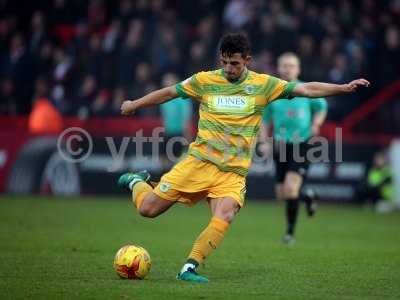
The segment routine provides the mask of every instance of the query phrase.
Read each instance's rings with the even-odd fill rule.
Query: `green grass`
[[[157,219],[146,219],[138,216],[129,201],[116,198],[82,198],[78,199],[58,198],[33,198],[1,197],[0,202],[0,299],[156,299],[367,299],[400,299],[400,214],[377,215],[369,211],[351,207],[322,206],[315,219],[307,219],[302,210],[298,226],[297,245],[289,248],[281,244],[280,240],[284,227],[282,207],[271,204],[248,202],[239,214],[222,245],[199,271],[210,278],[211,282],[205,286],[176,281],[175,277],[197,235],[208,222],[209,214],[205,204],[201,203],[192,209],[178,205]],[[134,243],[144,246],[152,256],[153,266],[148,278],[142,281],[121,280],[116,275],[112,267],[113,256],[119,247],[128,243]]]

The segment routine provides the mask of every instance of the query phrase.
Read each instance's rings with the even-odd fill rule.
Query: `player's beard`
[[[238,81],[243,78],[243,75],[244,77],[247,69],[246,66],[242,71],[239,76],[235,77],[232,77],[228,75],[230,74],[226,74],[226,79],[227,77],[228,81],[233,83]]]

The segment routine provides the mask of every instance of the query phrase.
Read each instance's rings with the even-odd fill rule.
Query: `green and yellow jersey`
[[[246,177],[251,163],[252,156],[265,106],[278,98],[288,98],[296,84],[288,82],[266,74],[260,74],[248,70],[241,80],[233,83],[226,79],[222,69],[213,71],[201,72],[176,85],[176,90],[181,97],[188,97],[196,99],[200,102],[197,139],[190,145],[188,153],[199,159],[214,163],[221,171],[234,172]]]

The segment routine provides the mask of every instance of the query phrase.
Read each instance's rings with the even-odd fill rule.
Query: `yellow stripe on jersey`
[[[177,94],[185,98],[194,98],[201,102],[200,107],[200,115],[198,127],[198,138],[190,145],[189,153],[197,158],[211,162],[223,171],[234,172],[246,177],[251,160],[264,108],[269,103],[281,97],[289,98],[295,85],[269,75],[248,71],[245,77],[239,82],[231,83],[224,76],[222,69],[213,71],[198,73],[176,85]]]

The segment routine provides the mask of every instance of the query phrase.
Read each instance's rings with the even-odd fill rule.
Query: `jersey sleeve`
[[[310,100],[312,112],[315,113],[323,112],[327,112],[328,106],[327,102],[325,98],[319,98],[315,99],[312,99]]]
[[[199,73],[193,75],[187,79],[179,83],[175,86],[177,92],[180,97],[185,98],[192,98],[201,99],[203,95],[203,93],[201,85],[198,79]]]
[[[288,99],[292,97],[292,92],[294,88],[297,84],[296,82],[288,82],[286,81],[273,76],[268,76],[268,78],[264,89],[265,89],[264,95],[267,99],[267,103],[269,103],[277,99]]]

